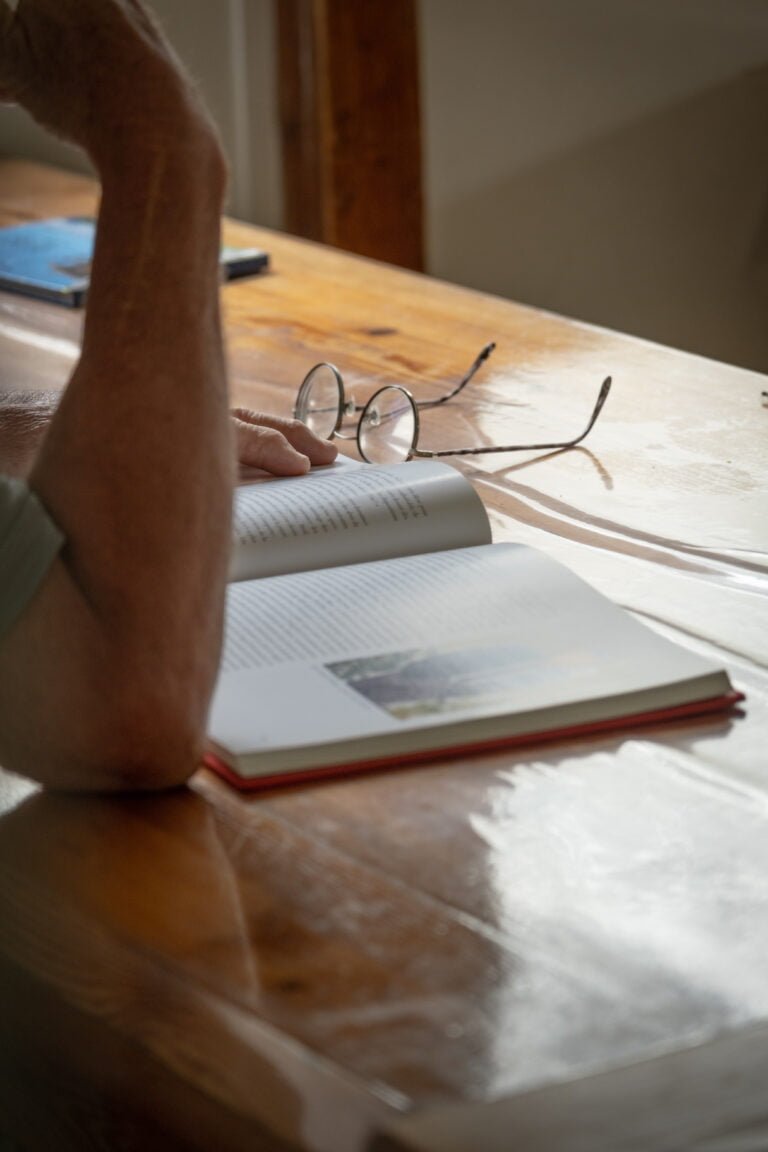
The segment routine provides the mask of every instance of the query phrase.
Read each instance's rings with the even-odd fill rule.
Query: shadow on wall
[[[434,273],[554,311],[767,373],[768,369],[768,65],[651,115],[516,174],[506,185],[491,187],[447,206],[437,226],[452,242]],[[499,219],[508,221],[505,235],[499,236]]]

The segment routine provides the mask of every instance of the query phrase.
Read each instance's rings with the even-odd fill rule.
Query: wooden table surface
[[[462,463],[490,510],[495,538],[530,542],[561,559],[611,597],[682,642],[724,661],[747,700],[736,715],[572,741],[244,798],[202,770],[184,790],[150,799],[61,798],[0,772],[0,1123],[24,1149],[311,1149],[315,1152],[382,1150],[695,1150],[722,1152],[768,1123],[768,417],[761,376],[271,233],[232,223],[226,239],[269,248],[272,271],[223,289],[233,391],[236,401],[287,414],[304,371],[319,359],[335,361],[359,399],[385,380],[405,383],[424,398],[458,376],[488,339],[499,348],[463,397],[422,419],[423,445],[433,447],[569,434],[580,426],[605,373],[615,384],[601,419],[583,446],[570,452],[479,458]],[[1,387],[61,387],[77,355],[81,313],[0,293]],[[95,209],[95,188],[86,180],[8,161],[0,166],[0,223]]]

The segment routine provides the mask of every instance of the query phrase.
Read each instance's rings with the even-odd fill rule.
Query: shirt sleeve
[[[0,475],[0,642],[32,598],[45,577],[64,542],[64,536],[37,496],[24,481]]]

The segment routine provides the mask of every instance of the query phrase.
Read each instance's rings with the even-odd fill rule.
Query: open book
[[[481,501],[466,478],[446,464],[418,461],[385,467],[336,465],[296,479],[264,481],[238,489],[224,652],[209,721],[211,744],[205,763],[240,788],[254,788],[541,739],[723,709],[740,699],[722,668],[651,631],[548,556],[517,544],[490,544],[490,525]]]

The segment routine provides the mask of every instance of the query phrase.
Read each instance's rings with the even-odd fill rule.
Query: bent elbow
[[[169,789],[183,785],[200,766],[204,742],[203,710],[175,707],[167,700],[133,694],[130,703],[115,697],[101,702],[89,721],[83,716],[73,725],[66,739],[58,739],[32,756],[25,756],[23,766],[7,765],[54,791],[81,792],[149,792]]]
[[[200,765],[204,740],[204,710],[191,707],[188,702],[179,703],[153,694],[133,698],[129,701],[115,700],[111,707],[104,709],[96,731],[92,733],[87,751],[87,775],[95,788],[116,791],[156,791],[176,787],[186,782]]]
[[[211,613],[198,628],[184,629],[190,611],[181,611],[170,621],[149,611],[146,591],[141,605],[121,606],[106,619],[96,615],[62,568],[53,567],[49,581],[5,637],[0,655],[0,765],[52,789],[71,791],[152,791],[179,786],[194,773],[202,757],[208,704],[217,672],[222,613]]]
[[[161,791],[181,786],[192,776],[200,764],[203,744],[202,732],[182,732],[177,725],[166,727],[160,725],[142,733],[134,732],[117,747],[109,747],[104,754],[94,756],[91,761],[90,775],[96,788],[114,791],[131,792]]]

